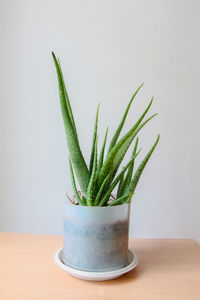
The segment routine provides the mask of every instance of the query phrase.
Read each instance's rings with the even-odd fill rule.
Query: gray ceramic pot
[[[107,207],[93,207],[73,205],[69,200],[65,205],[64,212],[64,237],[63,258],[63,262],[67,265],[76,269],[88,271],[109,271],[118,269],[126,266],[128,262],[127,258],[128,248],[129,226],[130,204],[125,204],[117,206]]]

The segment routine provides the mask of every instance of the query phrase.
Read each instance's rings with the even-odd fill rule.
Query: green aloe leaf
[[[108,175],[104,180],[100,188],[101,189],[99,189],[94,202],[94,206],[98,206],[100,198],[101,198],[102,194],[103,191],[105,186],[106,186],[109,176],[109,173]]]
[[[87,166],[81,151],[77,137],[76,131],[74,129],[73,123],[71,119],[69,109],[67,105],[67,101],[65,91],[65,87],[64,83],[62,79],[62,75],[59,66],[59,64],[54,54],[55,53],[52,53],[57,73],[58,79],[58,83],[61,109],[64,123],[65,130],[69,153],[79,184],[82,191],[83,195],[86,195],[87,191],[87,187],[89,182],[90,176]]]
[[[120,123],[112,139],[109,147],[108,152],[110,152],[112,148],[113,148],[117,141],[122,129],[126,119],[128,113],[131,105],[135,97],[143,85],[145,83],[142,83],[133,95],[127,107]]]
[[[124,193],[125,195],[128,188],[132,177],[134,166],[135,158],[132,163],[131,163],[129,167],[125,178],[119,190],[118,197],[122,196]],[[137,150],[138,143],[138,139],[139,140],[137,136],[133,151],[132,155],[132,159],[135,155]]]
[[[82,195],[81,201],[82,201],[83,206],[87,206],[86,198]]]
[[[129,196],[129,194],[126,195],[116,199],[116,200],[112,202],[107,206],[113,206],[120,205],[126,203],[126,200]]]
[[[90,174],[92,173],[93,165],[94,156],[95,146],[97,135],[98,120],[99,108],[100,104],[98,104],[98,106],[96,114],[95,123],[93,136],[92,147],[91,154],[90,163],[89,170]]]
[[[127,169],[133,160],[135,158],[132,158],[128,163],[122,170],[110,186],[107,191],[105,195],[100,202],[99,206],[102,206],[106,204],[106,203],[109,199],[110,195],[115,187],[118,183],[121,178],[122,174],[124,174]]]
[[[88,206],[92,206],[93,204],[93,193],[95,188],[94,184],[95,186],[95,178],[97,166],[97,141],[98,141],[97,137],[96,137],[94,153],[93,166],[93,167],[90,179],[87,190],[87,202]]]
[[[146,165],[152,154],[158,143],[160,136],[159,134],[156,140],[156,141],[150,150],[140,164],[135,173],[132,180],[131,181],[129,188],[129,193],[133,195],[134,192],[141,175]],[[132,201],[131,200],[131,196],[129,196],[128,202]]]
[[[111,180],[114,178],[123,159],[132,142],[135,137],[135,135],[131,135],[133,136],[130,136],[126,142],[125,142],[116,155],[113,162],[113,170],[111,178]]]
[[[152,103],[153,99],[152,97],[152,99],[144,112],[133,127],[126,133],[112,149],[108,154],[106,159],[103,165],[99,175],[97,181],[98,186],[100,186],[104,179],[113,167],[113,162],[115,158],[116,155],[120,149],[127,140],[127,139],[133,135],[136,136],[140,129],[155,116],[158,114],[155,114],[149,118],[140,125],[140,124],[148,111]]]
[[[100,152],[98,166],[97,170],[97,174],[99,174],[100,171],[103,164],[104,155],[106,142],[107,140],[108,129],[107,127],[106,131],[102,147]]]
[[[104,155],[106,142],[107,140],[108,128],[107,128],[104,139],[102,147],[100,152],[98,164],[97,169],[95,181],[95,184],[97,181],[97,179],[100,172],[101,168],[103,164]],[[97,194],[99,189],[97,185],[96,183],[95,187],[95,193]],[[108,183],[108,180],[105,182]]]
[[[123,173],[120,179],[117,192],[117,198],[119,198],[119,192],[123,183],[124,179],[124,173]]]
[[[71,106],[68,95],[64,81],[63,73],[62,70],[59,59],[57,59],[59,69],[60,73],[63,86],[64,90],[65,98],[67,107],[71,121],[73,128],[77,138],[77,142],[79,143],[78,136],[75,123],[72,111]]]
[[[73,169],[70,158],[69,158],[70,174],[71,178],[72,186],[74,193],[75,196],[78,203],[81,204],[82,204],[82,202],[79,194],[77,190],[75,179]]]

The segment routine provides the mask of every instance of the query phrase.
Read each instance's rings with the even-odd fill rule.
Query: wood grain
[[[177,300],[200,300],[200,247],[194,240],[174,239],[130,239],[130,248],[135,250],[139,256],[140,260],[138,267],[134,270],[117,279],[105,282],[92,282],[84,281],[72,277],[56,266],[53,260],[53,256],[57,249],[62,247],[62,238],[58,236],[37,235],[9,233],[0,233],[0,300],[22,299],[31,300],[62,300],[66,299],[71,300],[94,300],[98,299],[111,300],[125,299],[150,300],[164,299]]]

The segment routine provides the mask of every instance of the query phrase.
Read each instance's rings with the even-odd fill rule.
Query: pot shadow
[[[186,257],[191,257],[191,246],[185,247],[183,253],[183,245],[181,240],[175,245],[173,241],[169,241],[169,244],[167,244],[161,240],[145,240],[142,244],[138,243],[133,247],[129,247],[136,252],[139,258],[139,262],[136,268],[121,276],[117,278],[111,280],[105,281],[93,282],[93,284],[104,286],[110,285],[114,286],[120,284],[125,284],[136,281],[144,276],[151,276],[155,269],[157,273],[164,270],[169,270],[173,271],[178,269],[185,268],[185,263]]]
[[[91,284],[91,282],[94,287],[95,285],[99,287],[99,286],[104,287],[109,286],[114,286],[123,284],[127,284],[127,283],[136,281],[139,277],[139,273],[137,269],[138,268],[137,266],[134,270],[130,271],[127,273],[117,278],[104,281],[87,281],[87,283]]]

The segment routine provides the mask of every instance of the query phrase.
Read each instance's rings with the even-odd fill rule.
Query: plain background
[[[151,146],[159,132],[161,136],[160,142],[144,172],[136,191],[132,206],[131,236],[137,237],[180,238],[193,238],[200,239],[200,199],[199,195],[200,165],[199,119],[200,109],[200,41],[199,37],[200,25],[200,1],[153,1],[121,1],[112,0],[102,1],[86,0],[82,1],[0,0],[0,33],[1,37],[0,74],[0,107],[1,121],[0,134],[0,173],[1,177],[0,230],[33,233],[62,234],[63,210],[66,190],[70,187],[67,159],[68,155],[59,104],[56,75],[51,54],[52,49],[60,58],[77,125],[83,152],[88,162],[91,145],[92,131],[97,103],[101,101],[100,112],[99,133],[100,144],[107,125],[109,125],[109,138],[111,137],[132,94],[141,83],[145,83],[143,88],[135,100],[124,128],[124,133],[135,121],[154,95],[155,100],[150,113],[160,112],[140,133],[141,159]],[[130,157],[129,153],[124,162]]]

